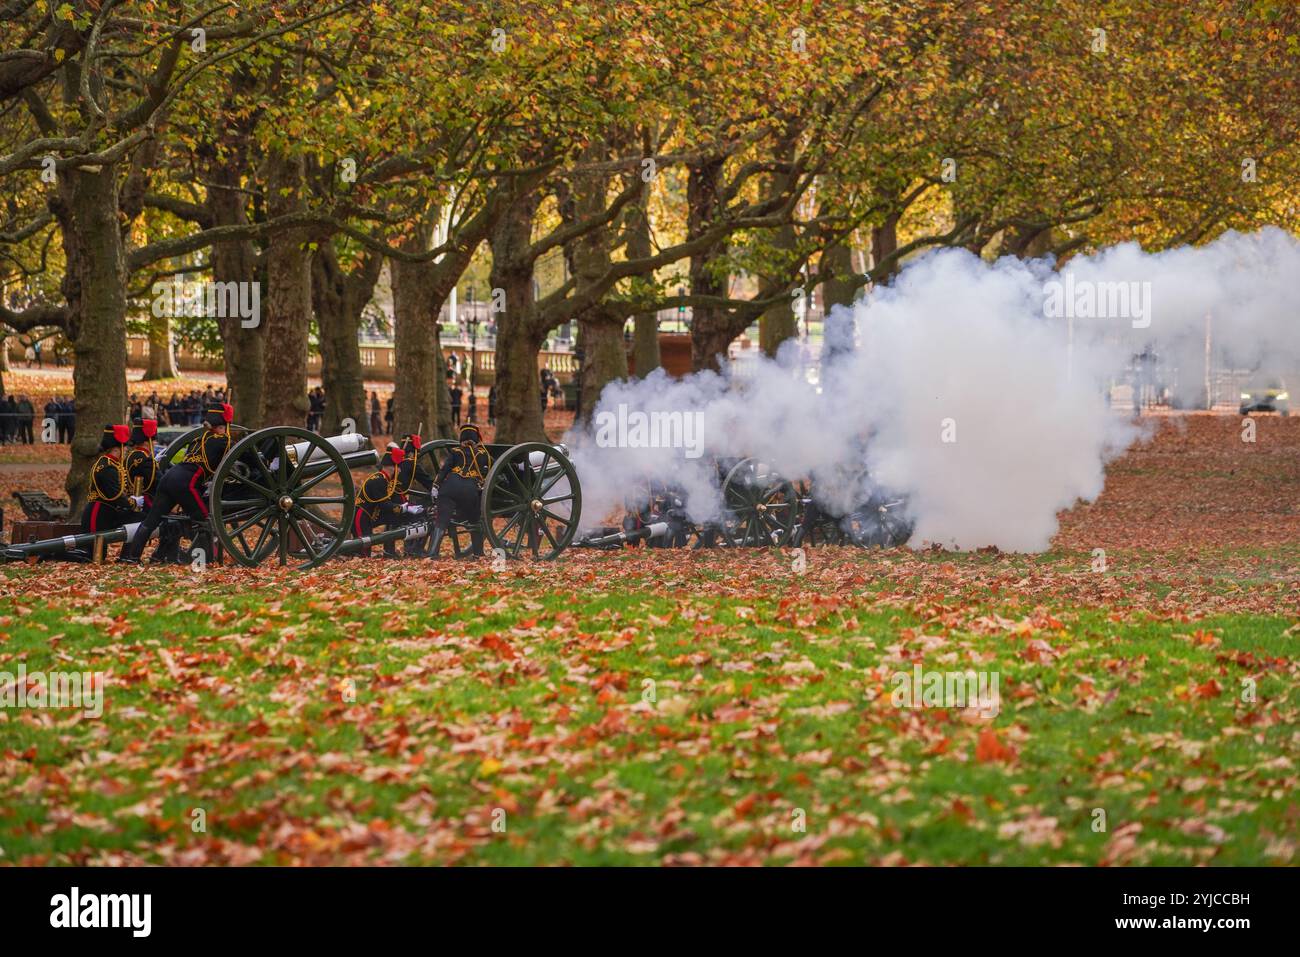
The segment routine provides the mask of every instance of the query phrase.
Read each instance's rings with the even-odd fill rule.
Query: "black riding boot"
[[[180,561],[180,551],[181,539],[179,527],[175,522],[164,522],[159,529],[159,544],[151,558],[151,563],[159,564]]]
[[[441,544],[446,534],[446,529],[439,527],[435,527],[431,534],[429,542],[429,547],[428,558],[435,559],[439,558],[439,553]]]

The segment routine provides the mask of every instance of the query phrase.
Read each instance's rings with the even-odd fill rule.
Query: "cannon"
[[[691,521],[684,491],[671,485],[652,483],[629,491],[623,526],[593,528],[579,540],[582,498],[580,480],[564,445],[528,441],[517,445],[488,444],[493,462],[485,478],[478,515],[451,524],[448,549],[463,555],[470,527],[479,522],[490,550],[509,558],[555,559],[569,547],[618,548],[644,543],[648,547],[776,547],[847,543],[864,547],[901,545],[912,534],[904,499],[876,486],[864,470],[849,487],[859,490],[850,508],[835,509],[818,497],[815,481],[794,482],[757,457],[714,461],[721,493],[721,511],[710,522]],[[375,469],[380,458],[367,436],[352,433],[326,438],[298,427],[280,426],[254,431],[231,426],[232,443],[208,486],[209,521],[214,541],[214,562],[227,557],[248,568],[272,561],[311,570],[333,557],[366,553],[371,547],[404,540],[409,554],[418,554],[435,526],[437,499],[414,485],[410,497],[427,508],[399,525],[354,538],[357,485],[352,471]],[[135,525],[92,535],[76,535],[6,548],[0,555],[5,561],[39,557],[85,557],[84,550],[128,539]],[[437,439],[421,446],[416,463],[425,474],[436,475],[456,442]],[[178,461],[187,445],[203,431],[199,427],[174,438],[158,456],[163,469]]]
[[[241,565],[253,567],[273,557],[283,566],[293,561],[303,570],[314,568],[340,551],[350,535],[356,504],[352,470],[375,468],[379,459],[367,436],[351,433],[327,438],[298,427],[279,426],[248,433],[231,447],[218,466],[209,486],[209,511],[213,534],[223,553]]]
[[[861,547],[891,547],[905,543],[911,537],[912,525],[906,514],[906,499],[879,486],[864,469],[847,480],[837,475],[831,485],[855,490],[851,507],[838,509],[818,496],[815,482],[806,478],[795,483],[761,460],[753,457],[715,462],[721,489],[721,515],[709,522],[692,522],[687,516],[686,492],[673,486],[649,482],[628,493],[623,528],[598,528],[577,543],[586,547],[611,548],[645,542],[648,547],[800,547],[817,544],[849,544]],[[662,522],[668,528],[648,533],[640,531]]]
[[[368,547],[402,539],[411,544],[430,537],[437,502],[415,487],[411,495],[428,503],[429,511],[405,524],[361,538],[353,537],[357,485],[352,472],[376,468],[379,457],[368,437],[354,433],[326,438],[298,427],[280,426],[254,431],[232,425],[232,443],[208,485],[209,522],[214,541],[214,561],[228,558],[250,568],[272,560],[307,571],[336,556],[364,553]],[[554,559],[573,543],[581,513],[581,486],[564,447],[538,441],[514,445],[488,445],[494,461],[485,480],[479,517],[453,525],[449,547],[462,554],[468,526],[479,520],[490,548],[512,558]],[[86,536],[71,536],[10,548],[0,553],[7,561],[31,557],[66,557],[96,543],[124,542],[135,529],[118,530]],[[439,439],[423,445],[416,461],[427,473],[436,474],[455,442]],[[179,462],[187,445],[203,431],[198,427],[174,438],[157,456],[163,469]]]
[[[554,559],[573,543],[581,513],[581,491],[578,477],[563,445],[540,442],[486,445],[493,462],[484,480],[479,515],[466,521],[452,522],[445,543],[456,556],[466,553],[469,527],[479,521],[487,548],[511,558]],[[441,439],[424,443],[417,456],[417,466],[429,475],[437,475],[456,441]],[[432,524],[439,502],[414,484],[409,494],[413,500],[428,505],[429,515],[414,517],[408,527]],[[404,539],[410,541],[427,536],[396,534],[397,528],[369,536],[369,546]],[[364,550],[366,546],[360,543],[344,548],[344,555]]]
[[[721,512],[712,520],[700,522],[689,519],[688,493],[675,485],[648,481],[625,496],[625,516],[622,530],[601,527],[578,542],[585,547],[607,548],[646,542],[648,547],[693,548],[783,546],[789,544],[797,526],[800,503],[793,484],[757,458],[722,459],[713,463],[721,493]]]
[[[374,468],[379,458],[365,435],[349,434],[325,438],[300,428],[282,426],[253,431],[232,424],[230,448],[218,466],[208,487],[209,521],[215,544],[213,561],[228,556],[241,565],[254,566],[275,556],[282,565],[294,561],[303,569],[315,567],[339,551],[348,537],[355,505],[354,468]],[[126,541],[139,525],[131,524],[122,528],[7,547],[2,554],[6,562],[31,558],[83,558],[85,549]],[[163,471],[179,461],[186,446],[203,432],[201,426],[176,437],[156,456]],[[189,524],[181,516],[172,516],[171,522]]]
[[[877,482],[866,469],[861,469],[844,484],[842,477],[838,477],[834,485],[856,491],[848,507],[837,505],[818,496],[815,481],[803,481],[798,487],[800,503],[799,518],[790,543],[797,547],[820,544],[848,544],[863,548],[900,546],[910,539],[914,525],[907,513],[907,499]]]

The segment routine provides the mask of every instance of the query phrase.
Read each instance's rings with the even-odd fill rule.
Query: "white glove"
[[[436,499],[439,494],[439,489],[436,485],[429,488],[429,494],[431,499]]]
[[[410,515],[422,515],[425,510],[423,506],[415,504],[405,503],[402,507],[402,513]]]
[[[129,500],[134,507],[138,509],[143,509],[145,502],[143,495],[134,495],[129,497]]]

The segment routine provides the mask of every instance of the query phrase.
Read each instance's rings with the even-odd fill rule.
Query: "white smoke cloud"
[[[1222,365],[1288,374],[1300,368],[1300,243],[1279,229],[1249,235],[1229,233],[1207,246],[1146,255],[1133,243],[1069,261],[1059,274],[1049,262],[1003,259],[991,265],[960,249],[931,253],[908,264],[890,287],[877,289],[851,311],[839,310],[828,319],[830,341],[856,339],[856,346],[823,357],[819,385],[807,375],[801,343],[789,341],[776,360],[761,358],[675,380],[659,371],[643,380],[611,383],[602,394],[595,415],[620,409],[698,415],[706,456],[689,459],[682,448],[631,448],[597,444],[593,432],[566,435],[583,487],[585,522],[595,526],[647,479],[680,485],[688,494],[690,516],[700,522],[718,517],[720,473],[715,461],[755,456],[790,478],[812,477],[819,501],[841,512],[863,500],[862,470],[869,470],[871,480],[906,496],[915,528],[911,543],[970,549],[991,545],[1018,552],[1048,549],[1059,511],[1096,497],[1104,485],[1104,466],[1140,434],[1128,417],[1108,408],[1107,387],[1124,378],[1134,355],[1150,348],[1180,370],[1173,388],[1190,404],[1204,385],[1207,315],[1213,359]],[[1086,296],[1071,305],[1068,319],[1045,308],[1052,285],[1068,274],[1072,291],[1106,289],[1099,284],[1133,283],[1128,315],[1087,308]]]

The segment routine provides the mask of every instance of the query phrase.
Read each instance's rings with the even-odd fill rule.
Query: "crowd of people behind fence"
[[[26,394],[9,394],[0,399],[0,443],[9,444],[32,444],[36,441],[34,431],[35,406]],[[60,432],[66,427],[69,438],[71,434],[73,414],[71,401],[63,402],[61,396],[57,404],[53,399],[46,407],[47,417],[53,413],[56,417],[55,426]]]
[[[185,394],[172,392],[164,403],[156,390],[143,398],[137,394],[130,394],[129,399],[131,420],[152,419],[163,425],[192,427],[200,425],[203,411],[214,404],[220,404],[228,401],[224,389],[208,387],[202,391],[192,390]]]
[[[0,444],[33,444],[38,441],[57,444],[71,444],[76,431],[76,407],[71,395],[53,395],[39,411],[27,394],[9,394],[0,399]],[[192,427],[199,425],[204,408],[227,401],[225,390],[208,388],[184,393],[173,392],[165,402],[156,391],[145,396],[130,394],[130,420],[154,419],[161,425]]]

